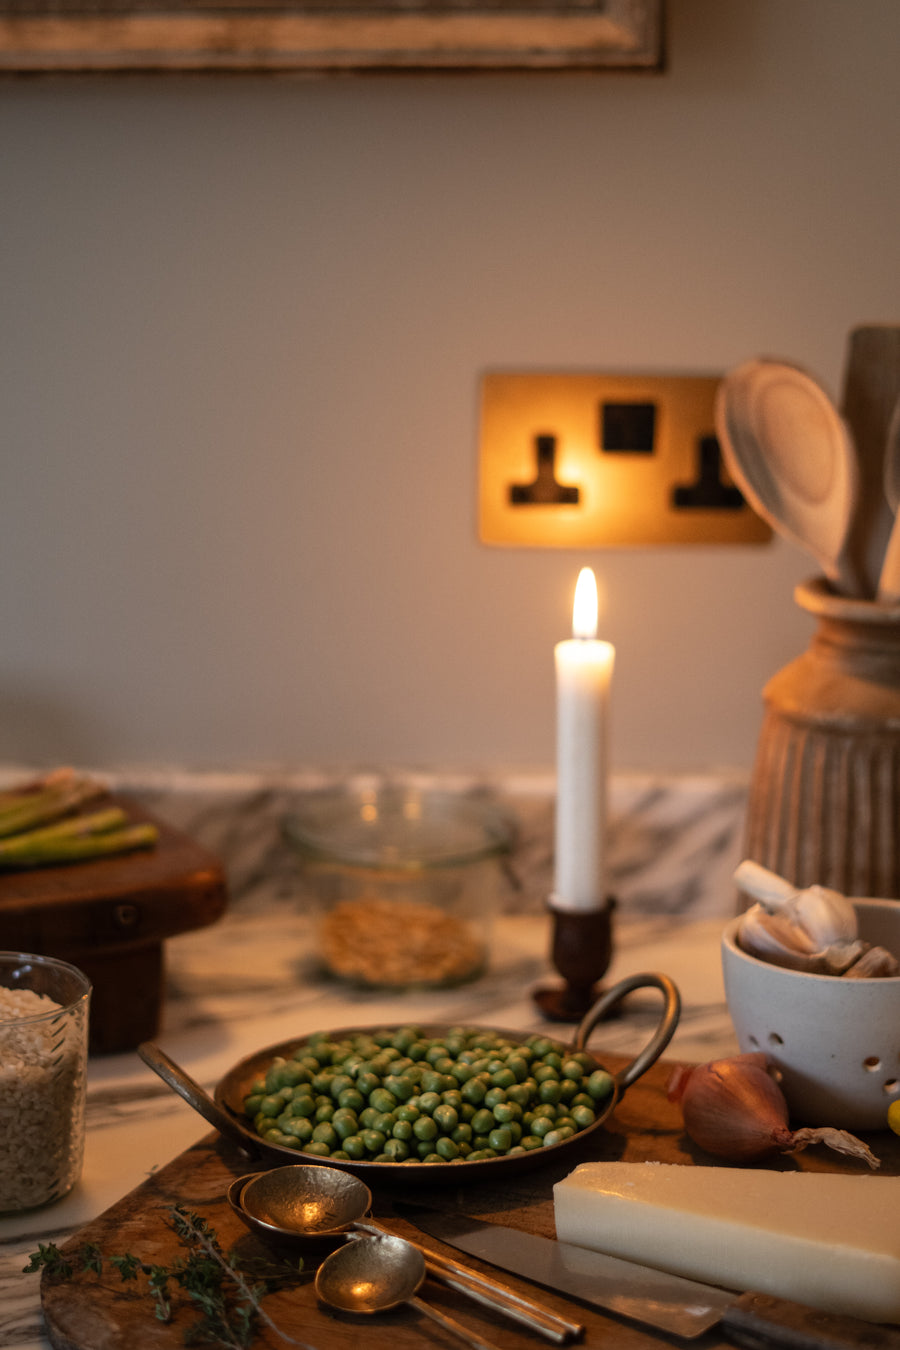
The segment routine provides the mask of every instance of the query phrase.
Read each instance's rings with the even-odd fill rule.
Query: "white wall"
[[[884,0],[671,0],[668,74],[295,80],[257,77],[37,78],[0,83],[0,760],[96,763],[549,766],[553,754],[552,642],[566,635],[577,568],[592,563],[608,596],[601,631],[618,646],[612,754],[617,767],[686,770],[751,764],[764,679],[805,645],[811,623],[792,604],[792,586],[814,567],[792,546],[574,552],[489,549],[476,541],[477,377],[486,368],[717,372],[761,351],[805,362],[839,395],[847,331],[858,322],[900,320],[900,4]]]

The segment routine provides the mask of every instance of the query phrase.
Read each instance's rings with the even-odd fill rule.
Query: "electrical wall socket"
[[[525,374],[490,372],[481,380],[479,526],[482,543],[534,547],[608,547],[676,544],[766,543],[773,533],[744,500],[728,476],[715,434],[714,401],[720,377],[592,374]]]

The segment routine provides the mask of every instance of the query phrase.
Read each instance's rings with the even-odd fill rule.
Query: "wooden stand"
[[[561,986],[542,987],[535,991],[534,1001],[547,1020],[563,1022],[580,1022],[596,1001],[601,991],[597,983],[608,969],[613,952],[612,929],[612,912],[616,901],[610,896],[604,908],[592,911],[573,911],[558,909],[549,903],[548,908],[553,918],[553,932],[551,955],[554,967],[567,983]]]
[[[158,1034],[164,990],[164,943],[167,938],[210,925],[223,914],[227,901],[226,879],[220,862],[203,847],[127,800],[116,797],[115,803],[124,807],[132,820],[151,821],[159,828],[159,842],[154,848],[126,854],[0,874],[0,949],[38,953],[65,960],[82,970],[92,983],[89,1041],[91,1054],[123,1053]]]

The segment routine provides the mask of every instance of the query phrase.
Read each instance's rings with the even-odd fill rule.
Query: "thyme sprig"
[[[168,1266],[147,1263],[131,1253],[109,1257],[108,1264],[117,1270],[123,1282],[145,1277],[157,1319],[168,1323],[174,1317],[179,1290],[199,1315],[185,1335],[186,1344],[216,1344],[231,1350],[249,1350],[260,1322],[264,1322],[282,1339],[305,1350],[312,1349],[284,1332],[261,1307],[261,1300],[280,1278],[298,1272],[285,1264],[277,1268],[267,1265],[262,1279],[240,1270],[233,1253],[224,1254],[214,1229],[202,1217],[178,1205],[169,1210],[169,1224],[188,1253]],[[103,1256],[97,1244],[85,1243],[66,1258],[55,1244],[40,1244],[30,1257],[25,1274],[44,1269],[50,1278],[61,1282],[70,1279],[77,1271],[103,1274]]]

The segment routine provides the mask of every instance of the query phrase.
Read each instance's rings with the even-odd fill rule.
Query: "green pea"
[[[284,1133],[296,1139],[302,1143],[308,1142],[313,1136],[314,1128],[312,1123],[308,1118],[296,1117],[286,1122],[283,1128]]]
[[[371,1155],[377,1154],[383,1150],[386,1139],[385,1133],[372,1129],[365,1129],[361,1134],[367,1152]]]
[[[398,1105],[398,1099],[393,1093],[383,1087],[379,1087],[372,1091],[369,1096],[369,1103],[375,1110],[383,1113],[392,1111]]]
[[[563,1077],[568,1078],[572,1078],[580,1081],[583,1075],[583,1071],[581,1063],[577,1060],[573,1058],[564,1059],[561,1069]]]
[[[464,1101],[477,1105],[482,1103],[486,1094],[487,1088],[483,1080],[478,1077],[470,1077],[463,1085],[461,1092]]]
[[[259,1113],[266,1117],[275,1117],[281,1113],[284,1105],[284,1100],[277,1094],[269,1094],[263,1098],[259,1105]]]
[[[430,1141],[435,1139],[438,1134],[438,1127],[434,1120],[429,1116],[423,1115],[413,1122],[413,1131],[416,1138],[421,1141]]]
[[[561,1098],[561,1086],[558,1080],[553,1079],[549,1079],[540,1082],[538,1092],[539,1098],[542,1103],[557,1104]]]
[[[364,1142],[362,1138],[359,1134],[350,1135],[343,1139],[343,1148],[350,1160],[359,1160],[364,1158],[366,1151]]]
[[[396,1103],[406,1101],[416,1093],[416,1082],[411,1078],[404,1075],[389,1075],[385,1080],[385,1090],[394,1097]]]
[[[358,1120],[355,1112],[345,1108],[340,1108],[332,1115],[331,1124],[334,1130],[342,1140],[358,1131]]]
[[[355,1087],[351,1087],[341,1091],[337,1098],[339,1107],[343,1109],[348,1109],[358,1113],[364,1109],[366,1100],[362,1093]]]
[[[327,1122],[331,1120],[335,1111],[334,1104],[328,1103],[317,1107],[315,1111],[315,1120],[318,1122]]]
[[[564,1127],[559,1129],[554,1129],[550,1131],[544,1136],[543,1141],[544,1146],[547,1147],[557,1144],[572,1136],[573,1132],[570,1127]]]
[[[491,1074],[491,1081],[494,1086],[504,1089],[508,1089],[514,1086],[517,1080],[515,1075],[509,1067],[503,1066]]]
[[[595,1100],[601,1100],[609,1096],[613,1088],[613,1080],[610,1074],[604,1070],[595,1070],[589,1077],[586,1085],[588,1094]]]
[[[426,1091],[419,1097],[418,1102],[419,1109],[427,1114],[431,1115],[441,1104],[441,1099],[439,1094],[435,1091]]]
[[[596,1121],[596,1114],[592,1108],[581,1104],[571,1107],[571,1113],[576,1125],[579,1130],[586,1129]]]
[[[497,1126],[489,1132],[489,1146],[494,1149],[499,1153],[503,1153],[512,1146],[512,1136],[508,1126]]]
[[[403,1140],[396,1137],[392,1137],[386,1140],[384,1147],[384,1154],[392,1161],[398,1162],[403,1161],[409,1156],[409,1148],[407,1143]]]
[[[507,1101],[507,1095],[505,1089],[501,1087],[492,1087],[485,1093],[484,1103],[485,1107],[492,1110],[498,1104]]]
[[[456,1127],[459,1122],[458,1113],[454,1107],[441,1103],[435,1110],[433,1114],[433,1118],[440,1131],[446,1134],[450,1134]]]
[[[471,1122],[472,1129],[474,1134],[486,1134],[489,1130],[493,1128],[495,1122],[493,1112],[486,1108],[481,1109],[483,1110],[477,1111]]]
[[[330,1156],[331,1151],[329,1145],[323,1141],[317,1140],[311,1140],[305,1147],[304,1151],[317,1156],[321,1156],[325,1157]]]
[[[320,1142],[328,1145],[329,1149],[339,1147],[340,1136],[331,1123],[326,1121],[318,1124],[314,1127],[312,1138],[314,1142]]]
[[[509,1057],[506,1066],[512,1073],[517,1083],[523,1083],[529,1076],[529,1064],[527,1059],[521,1054],[514,1054]]]
[[[457,1157],[459,1153],[459,1148],[456,1142],[452,1140],[449,1136],[445,1135],[439,1138],[435,1145],[435,1150],[440,1157],[448,1161]]]
[[[398,1121],[415,1121],[422,1113],[418,1106],[410,1102],[399,1105],[394,1113]]]
[[[392,1137],[404,1141],[408,1141],[414,1136],[413,1123],[409,1120],[398,1119],[394,1124],[391,1131]]]

